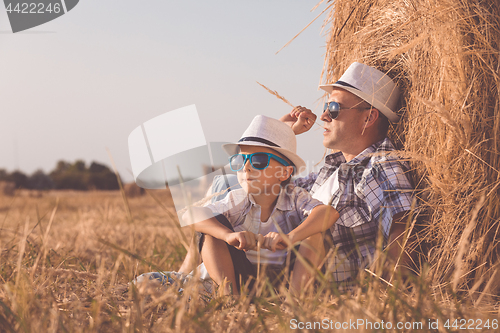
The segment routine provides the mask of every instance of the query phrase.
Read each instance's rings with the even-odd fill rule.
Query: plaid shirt
[[[261,207],[253,201],[253,196],[248,194],[241,188],[229,192],[225,198],[205,206],[211,210],[214,214],[221,214],[225,216],[233,227],[235,231],[250,231],[256,234],[266,234],[270,231],[278,232],[277,225],[285,235],[298,226],[309,215],[313,208],[319,205],[324,205],[321,201],[314,199],[310,193],[300,187],[296,187],[290,184],[280,191],[275,207],[269,218],[266,222],[261,222]],[[286,250],[280,251],[278,250],[274,253],[268,250],[262,250],[261,257],[261,263],[283,264],[286,254]],[[247,254],[248,259],[253,263],[257,263],[257,252],[250,250]]]
[[[383,246],[387,244],[393,216],[397,214],[411,209],[413,192],[413,187],[407,174],[409,170],[407,163],[399,161],[397,157],[388,155],[394,148],[390,140],[387,138],[367,148],[348,163],[341,152],[328,155],[325,159],[325,164],[318,174],[311,174],[304,178],[296,179],[295,184],[307,190],[316,198],[326,203],[330,202],[340,215],[339,219],[330,229],[337,254],[329,263],[329,267],[333,272],[335,280],[348,282],[354,279],[359,269],[367,267],[373,261],[376,245],[376,240],[379,229],[384,238]],[[338,182],[333,186],[333,193],[321,193],[320,187],[335,180],[330,177],[337,177]]]

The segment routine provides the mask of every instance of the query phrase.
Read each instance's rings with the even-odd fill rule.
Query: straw
[[[425,0],[401,1],[379,1],[337,0],[328,15],[327,24],[329,28],[322,81],[328,83],[335,82],[353,61],[357,61],[376,67],[395,79],[402,91],[402,120],[391,127],[389,135],[397,146],[410,156],[420,156],[411,160],[413,178],[418,187],[420,205],[425,217],[417,225],[419,242],[432,249],[422,257],[429,263],[429,280],[436,289],[449,285],[452,277],[455,290],[472,287],[480,279],[490,282],[499,253],[498,236],[500,229],[500,95],[500,1],[445,0],[440,2]],[[498,292],[499,284],[489,284],[489,293]],[[475,211],[476,206],[486,192],[484,204]],[[472,231],[469,224],[474,218],[476,222]],[[465,238],[469,245],[463,246]]]

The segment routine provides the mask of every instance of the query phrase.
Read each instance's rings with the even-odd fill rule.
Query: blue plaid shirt
[[[379,230],[383,236],[383,246],[387,244],[393,216],[399,213],[411,210],[413,198],[413,187],[408,174],[409,170],[407,162],[400,161],[397,156],[389,154],[395,150],[392,142],[387,138],[367,148],[348,163],[341,152],[331,154],[325,157],[325,164],[317,174],[310,174],[306,177],[294,180],[296,185],[310,191],[313,197],[333,206],[341,214],[338,220],[330,229],[336,254],[328,263],[328,269],[333,272],[335,281],[348,283],[355,278],[358,271],[373,262],[376,245],[376,241]],[[322,192],[319,197],[314,195],[325,183],[333,181],[333,177],[337,177],[338,182],[333,189],[333,193],[326,195]]]

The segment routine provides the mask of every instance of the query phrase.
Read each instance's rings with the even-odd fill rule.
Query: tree
[[[56,167],[51,173],[61,173],[69,169],[71,165],[71,164],[65,161],[61,160],[59,162],[58,160]]]
[[[31,189],[42,190],[46,190],[54,188],[54,183],[51,178],[51,177],[44,173],[43,170],[36,170],[27,180],[27,187]]]
[[[7,181],[8,175],[7,171],[4,169],[0,169],[0,181]]]
[[[77,161],[73,164],[61,160],[56,164],[56,169],[49,174],[53,181],[55,189],[66,189],[83,190],[87,190],[87,179],[88,177],[85,168],[85,164],[82,160]]]
[[[114,172],[104,165],[96,162],[92,162],[89,168],[86,167],[85,162],[81,160],[77,160],[73,164],[63,161],[59,161],[55,169],[50,173],[55,189],[65,189],[86,190],[90,189],[105,190],[114,190],[119,188],[118,182],[114,173]]]
[[[90,166],[89,169],[90,173],[110,172],[112,171],[106,166],[102,164],[96,163],[98,162],[93,161]]]
[[[100,164],[96,162],[92,162],[89,169],[88,187],[101,190],[115,190],[119,188],[118,182],[115,173],[108,168],[107,166]]]
[[[20,171],[14,171],[8,176],[8,180],[9,180],[15,183],[16,188],[27,188],[27,181],[28,177],[23,173]]]
[[[85,162],[81,160],[77,160],[71,167],[72,170],[79,172],[83,172],[87,171],[85,164]]]

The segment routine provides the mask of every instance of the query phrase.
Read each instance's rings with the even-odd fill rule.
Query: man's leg
[[[325,250],[323,242],[323,235],[319,233],[302,241],[299,250],[299,255],[303,257],[309,263],[308,267],[302,263],[300,259],[296,257],[290,283],[290,291],[296,296],[300,295],[300,292],[314,276],[314,272],[325,258]]]

